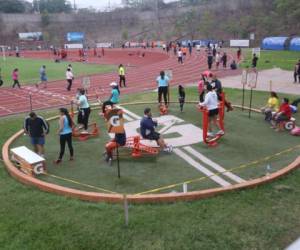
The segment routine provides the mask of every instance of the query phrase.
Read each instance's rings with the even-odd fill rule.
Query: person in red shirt
[[[288,121],[290,120],[292,115],[292,111],[289,104],[289,100],[288,98],[284,98],[282,103],[278,112],[276,112],[273,116],[272,124],[272,128],[276,129],[278,132],[280,129],[280,128],[279,124],[284,121]]]

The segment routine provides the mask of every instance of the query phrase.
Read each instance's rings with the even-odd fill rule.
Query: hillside
[[[159,6],[145,5],[117,9],[110,12],[97,12],[91,9],[83,9],[76,12],[55,14],[0,14],[0,44],[13,44],[17,42],[17,33],[26,32],[43,31],[45,35],[45,40],[52,44],[62,44],[66,33],[72,31],[80,31],[86,33],[89,45],[95,42],[113,41],[117,43],[126,40],[162,40],[172,40],[182,37],[194,39],[207,38],[223,39],[238,38],[248,38],[251,31],[256,34],[257,45],[264,36],[273,35],[295,35],[300,29],[300,1],[294,0],[212,0],[187,0],[169,4],[163,4]]]

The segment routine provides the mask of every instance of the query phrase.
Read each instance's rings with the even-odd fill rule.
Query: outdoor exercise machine
[[[130,149],[131,151],[130,155],[134,158],[138,158],[147,155],[157,155],[159,152],[159,147],[156,147],[148,146],[142,143],[142,139],[140,135],[136,135],[136,136],[127,137],[126,140],[126,144],[121,147]],[[104,116],[105,119],[107,123],[108,129],[108,133],[116,133],[119,131],[125,131],[124,124],[123,113],[122,109],[114,107],[115,106],[106,106],[106,110]],[[117,153],[118,155],[118,150]]]
[[[217,143],[224,135],[224,133],[217,133],[213,136],[209,136],[208,134],[209,118],[209,111],[204,107],[199,107],[199,111],[203,113],[202,118],[202,123],[203,129],[202,127],[203,133],[203,139],[204,143],[208,145],[210,147],[214,147],[218,145],[218,143]],[[221,93],[221,100],[218,105],[219,112],[217,121],[222,131],[226,131],[224,129],[225,103],[225,94],[223,93]]]
[[[96,124],[95,122],[88,125],[88,131],[83,132],[83,127],[73,126],[72,131],[72,136],[77,139],[81,141],[85,141],[91,138],[98,137],[100,133],[97,123]],[[73,124],[75,124],[74,119],[75,115],[74,108],[74,104],[72,100],[71,103],[71,113],[70,115],[73,121]]]

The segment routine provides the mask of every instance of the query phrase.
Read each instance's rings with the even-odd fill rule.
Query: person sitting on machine
[[[105,114],[105,110],[106,106],[110,105],[111,106],[115,104],[119,103],[120,96],[120,92],[118,86],[119,85],[115,82],[113,82],[109,85],[112,87],[111,95],[109,99],[110,100],[105,101],[102,105],[102,113]]]
[[[207,87],[207,91],[209,92],[205,95],[205,99],[204,102],[201,102],[199,103],[200,107],[206,107],[209,113],[208,114],[209,118],[208,131],[208,136],[213,137],[214,135],[212,131],[212,123],[217,126],[219,127],[219,131],[216,133],[223,136],[224,132],[217,122],[217,118],[219,113],[218,102],[218,97],[216,92],[213,88],[212,85],[208,84]]]
[[[266,121],[270,122],[272,119],[272,113],[274,112],[278,112],[279,108],[279,99],[276,92],[272,91],[271,93],[270,91],[270,96],[266,105],[266,106],[261,108],[262,113],[265,114],[265,121]]]
[[[111,165],[113,158],[113,151],[119,147],[122,147],[126,145],[126,134],[123,123],[123,111],[120,109],[108,109],[107,112],[107,121],[109,124],[109,128],[108,132],[110,133],[114,133],[115,134],[114,138],[107,143],[105,147],[106,151],[104,154],[105,154],[105,161],[109,163],[109,165]]]
[[[236,70],[237,69],[237,65],[235,61],[234,59],[230,65],[231,70]]]
[[[291,119],[292,113],[289,103],[289,99],[287,98],[283,98],[283,100],[278,112],[277,112],[273,115],[272,120],[271,122],[272,126],[271,128],[276,129],[277,132],[280,131],[280,123],[285,121],[289,121]]]
[[[141,121],[140,124],[140,129],[142,137],[145,139],[151,140],[155,140],[160,148],[165,152],[172,152],[172,147],[171,145],[167,145],[164,140],[159,133],[155,131],[155,127],[159,126],[158,125],[157,121],[153,120],[152,117],[151,109],[149,108],[145,108],[144,112],[144,116]]]

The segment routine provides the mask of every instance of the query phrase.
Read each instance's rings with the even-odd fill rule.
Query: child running
[[[20,89],[21,87],[19,81],[19,72],[18,68],[17,68],[13,70],[12,75],[12,79],[14,83],[13,84],[12,88],[14,88],[16,84]]]

